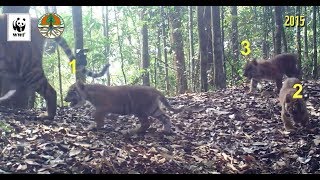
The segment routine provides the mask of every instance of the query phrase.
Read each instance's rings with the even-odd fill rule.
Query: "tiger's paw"
[[[162,132],[164,135],[171,136],[177,134],[172,130],[163,130]]]
[[[54,116],[50,115],[50,116],[46,113],[48,112],[43,112],[45,113],[41,113],[38,117],[37,115],[37,119],[42,120],[53,120],[54,118]]]

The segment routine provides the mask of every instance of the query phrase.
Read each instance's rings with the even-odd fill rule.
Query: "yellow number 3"
[[[75,74],[76,68],[76,61],[74,58],[73,60],[69,62],[70,67],[71,65],[71,70],[73,74]]]
[[[302,85],[300,84],[294,84],[293,88],[294,88],[298,90],[293,94],[293,98],[296,99],[301,99],[303,96],[300,94],[302,90]]]
[[[250,54],[251,52],[250,46],[250,42],[247,40],[245,40],[241,42],[241,44],[243,47],[244,49],[245,47],[245,51],[242,50],[240,51],[242,55],[246,56]]]

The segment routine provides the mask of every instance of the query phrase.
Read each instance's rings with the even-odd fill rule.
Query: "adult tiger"
[[[43,119],[53,119],[56,113],[57,103],[56,101],[57,97],[56,92],[50,84],[44,74],[42,63],[43,48],[45,39],[39,32],[37,26],[38,18],[31,18],[31,42],[8,42],[6,38],[7,36],[7,16],[2,14],[0,17],[0,75],[4,81],[7,81],[10,87],[3,87],[8,91],[0,98],[0,102],[7,100],[13,96],[17,91],[17,89],[28,89],[31,91],[36,91],[45,99],[47,108],[47,114],[40,117]],[[62,48],[70,61],[76,59],[64,38],[59,37],[54,39]],[[92,77],[99,77],[105,74],[110,64],[106,64],[100,73],[94,73],[84,68],[80,70],[85,74]]]

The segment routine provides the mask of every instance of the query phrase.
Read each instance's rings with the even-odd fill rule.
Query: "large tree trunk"
[[[171,23],[172,35],[173,46],[174,56],[174,60],[176,69],[176,73],[178,88],[178,93],[180,94],[184,93],[187,89],[187,82],[185,70],[185,62],[183,46],[183,40],[181,30],[181,7],[179,6],[175,6],[173,12],[171,12],[170,19]]]
[[[275,32],[275,38],[274,51],[275,49],[274,53],[275,55],[280,54],[281,54],[281,35],[283,24],[281,23],[282,21],[282,19],[281,6],[275,6],[275,23],[276,27]]]
[[[317,67],[317,42],[316,25],[316,18],[317,6],[313,6],[313,29],[312,27],[313,31],[313,78],[316,79],[317,79],[317,72],[318,74]]]
[[[212,16],[210,17],[214,18],[212,20],[213,41],[214,53],[214,75],[215,87],[219,89],[221,88],[225,88],[226,86],[226,75],[224,72],[223,67],[222,48],[223,48],[221,44],[221,37],[220,18],[220,11],[219,6],[212,6],[212,11],[211,9]]]
[[[212,77],[214,77],[213,58],[212,38],[212,33],[211,28],[212,30],[211,23],[211,7],[209,6],[205,6],[204,15],[205,31],[206,35],[205,35],[208,42],[207,45],[206,52],[207,50],[208,61],[208,65],[206,69],[206,75],[210,77],[211,77],[208,81],[208,83],[212,86],[214,86],[214,81]],[[208,74],[208,70],[209,72],[211,74]]]
[[[77,58],[76,63],[76,80],[80,80],[83,82],[85,82],[86,81],[85,76],[81,71],[78,71],[78,69],[83,68],[86,64],[86,57],[83,53],[84,42],[83,41],[83,30],[82,15],[82,11],[81,6],[72,6],[72,10],[73,26],[74,31],[75,47],[75,53]],[[80,53],[77,53],[78,50],[83,50],[78,52]]]
[[[301,30],[299,26],[295,27],[297,28],[297,36],[296,34],[297,40],[297,45],[298,61],[299,77],[301,80],[302,75],[301,66]],[[296,16],[300,17],[298,16],[300,16],[300,12],[301,8],[302,7],[298,6],[296,8]]]
[[[148,47],[148,33],[147,24],[145,23],[146,18],[145,17],[146,10],[144,7],[141,12],[141,21],[145,22],[144,23],[143,23],[141,32],[142,40],[141,56],[142,60],[143,76],[143,85],[148,86],[150,86],[149,71],[150,62],[149,58]]]
[[[169,81],[168,66],[167,49],[166,31],[165,28],[166,28],[165,19],[164,8],[165,7],[161,6],[160,11],[161,11],[162,29],[162,35],[163,43],[164,55],[165,69],[165,73],[166,89],[166,93],[169,94],[170,90]]]
[[[189,6],[189,37],[190,51],[189,55],[191,62],[191,84],[192,84],[191,86],[194,92],[195,92],[195,67],[194,52],[194,48],[193,43],[194,45],[193,36],[193,10],[192,6]]]
[[[206,35],[205,26],[204,12],[205,8],[202,6],[197,6],[197,10],[198,28],[199,44],[200,64],[200,78],[201,92],[205,92],[208,91],[208,82],[207,75],[208,57],[208,53],[207,49],[208,45],[207,44],[209,43]]]

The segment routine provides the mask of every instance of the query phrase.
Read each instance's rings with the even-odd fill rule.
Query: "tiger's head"
[[[247,77],[248,79],[252,79],[252,78],[257,76],[258,72],[258,63],[256,59],[252,59],[254,60],[247,62],[245,66],[244,67],[244,77]]]
[[[63,101],[70,102],[70,107],[78,108],[79,107],[83,106],[86,102],[87,94],[86,96],[85,89],[86,88],[85,85],[81,81],[77,81],[77,82],[70,86],[68,91],[67,94],[67,96],[63,99],[65,100]]]
[[[292,118],[296,121],[298,121],[295,123],[302,123],[300,124],[305,125],[309,122],[307,122],[307,118],[301,118],[307,115],[307,112],[306,105],[303,98],[299,99],[293,98],[291,93],[290,93],[286,95],[284,107],[285,108],[286,116],[294,117]],[[297,118],[294,118],[295,117]]]

